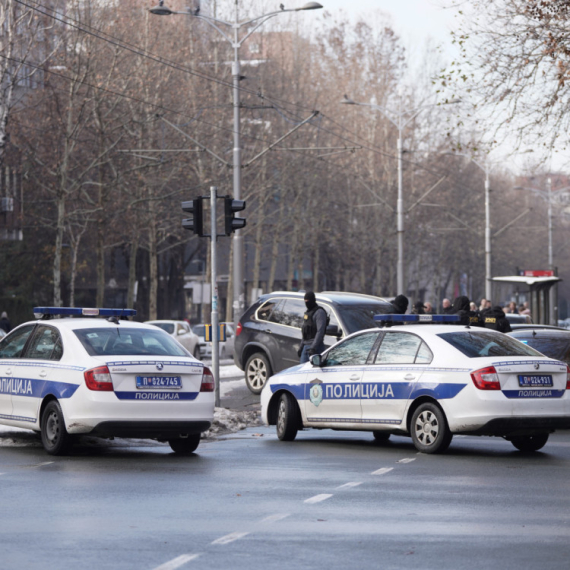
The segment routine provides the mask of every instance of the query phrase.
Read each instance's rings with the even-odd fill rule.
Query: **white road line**
[[[398,461],[396,462],[399,463],[404,464],[409,463],[415,460],[415,458],[405,458]]]
[[[393,470],[393,468],[381,468],[371,473],[374,475],[382,475],[387,473]]]
[[[41,467],[53,464],[55,462],[51,461],[49,462],[45,462],[35,465],[30,466],[33,468]]]
[[[362,482],[348,482],[336,488],[337,490],[344,489],[352,488],[358,486],[362,484]]]
[[[235,541],[247,536],[250,532],[234,532],[219,538],[215,540],[210,544],[214,545],[224,545]]]
[[[303,501],[307,504],[312,504],[320,502],[325,500],[333,496],[332,494],[319,494]]]
[[[195,559],[201,555],[199,554],[185,554],[178,557],[155,568],[154,570],[174,570]]]
[[[267,522],[267,523],[276,522],[282,520],[291,515],[288,513],[285,513],[281,514],[277,514],[269,516],[261,520],[262,523]]]

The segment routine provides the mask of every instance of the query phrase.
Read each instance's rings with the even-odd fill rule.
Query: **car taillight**
[[[98,391],[113,391],[113,386],[111,377],[107,366],[102,366],[84,372],[85,382],[89,390]]]
[[[569,390],[570,390],[570,366],[567,365],[567,376],[566,389]]]
[[[493,366],[480,369],[471,373],[472,380],[477,388],[481,390],[499,390],[501,389],[498,375],[495,368]]]
[[[204,367],[204,370],[201,385],[200,392],[214,392],[215,388],[215,382],[214,377],[211,371],[208,367]]]
[[[238,322],[236,329],[236,336],[239,336],[243,329],[241,322]]]

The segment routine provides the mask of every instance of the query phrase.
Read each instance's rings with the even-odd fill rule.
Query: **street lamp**
[[[549,176],[546,181],[546,190],[531,187],[517,186],[514,187],[515,190],[522,190],[531,191],[547,201],[548,205],[548,268],[554,271],[553,252],[553,224],[552,197],[568,192],[570,187],[565,187],[552,192],[552,180]],[[549,313],[550,324],[558,324],[558,297],[557,292],[558,284],[550,289],[550,308]]]
[[[188,8],[182,11],[176,11],[164,6],[164,0],[160,0],[158,5],[150,9],[151,14],[163,16],[178,14],[195,17],[204,21],[222,35],[231,45],[234,51],[234,59],[232,67],[233,87],[233,116],[234,136],[233,159],[233,199],[241,200],[241,143],[240,120],[240,92],[239,85],[241,73],[239,55],[239,49],[246,40],[261,26],[270,19],[282,13],[320,9],[324,7],[317,2],[311,1],[298,8],[286,9],[281,3],[281,9],[244,21],[239,22],[238,0],[235,0],[234,22],[228,22],[202,14],[198,9],[192,10]],[[236,325],[245,307],[244,282],[244,243],[241,231],[235,231],[233,238],[233,320]],[[240,40],[239,36],[241,28],[254,25]],[[233,37],[222,28],[224,25],[228,30],[233,30]]]
[[[405,294],[404,281],[404,218],[403,195],[403,172],[402,168],[403,158],[403,149],[402,134],[404,129],[423,109],[437,105],[437,103],[424,105],[411,109],[395,111],[373,103],[368,103],[356,102],[349,98],[345,94],[342,104],[354,105],[370,107],[382,113],[398,130],[397,150],[398,154],[398,188],[397,211],[397,237],[398,249],[397,272],[397,294]],[[448,104],[455,104],[460,102],[459,99]]]

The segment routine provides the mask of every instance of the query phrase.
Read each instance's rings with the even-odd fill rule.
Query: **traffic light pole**
[[[215,380],[215,406],[220,408],[220,387],[219,364],[219,328],[218,305],[217,266],[217,213],[216,209],[217,195],[217,187],[213,186],[210,189],[211,211],[211,280],[212,300],[211,307],[212,343],[212,370]]]

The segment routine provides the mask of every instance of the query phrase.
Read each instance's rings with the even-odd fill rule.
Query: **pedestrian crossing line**
[[[397,462],[397,463],[404,464],[409,463],[415,461],[416,458],[405,458],[398,461]]]
[[[374,475],[383,475],[393,470],[392,466],[388,468],[384,467],[386,468],[381,468],[371,473]]]
[[[337,490],[353,488],[362,484],[362,482],[348,482],[336,488]]]
[[[320,494],[305,500],[304,499],[304,503],[309,504],[314,504],[325,500],[333,496],[332,494]]]
[[[198,554],[185,554],[178,557],[155,568],[154,570],[174,570],[193,560],[194,560],[200,556],[199,552]]]
[[[291,515],[289,514],[291,513],[283,513],[281,514],[277,514],[271,515],[261,520],[262,523],[270,523],[279,521],[284,519]]]
[[[210,544],[214,545],[225,545],[240,539],[251,533],[248,532],[234,532],[219,538],[215,540]]]

